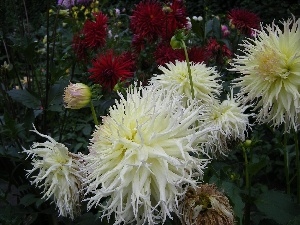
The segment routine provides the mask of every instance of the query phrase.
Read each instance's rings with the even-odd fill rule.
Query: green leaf
[[[205,37],[212,36],[216,37],[218,39],[222,38],[221,37],[221,26],[220,22],[217,18],[213,18],[213,19],[207,21],[207,23],[205,25]]]
[[[20,204],[24,205],[26,207],[34,203],[35,203],[41,199],[35,197],[37,196],[33,194],[28,194],[26,195],[20,199]]]
[[[191,20],[192,27],[192,31],[200,38],[203,40],[204,38],[204,32],[203,25],[203,21],[201,21]]]
[[[8,94],[13,100],[22,104],[28,108],[36,109],[41,108],[41,101],[25,89],[21,90],[22,89],[14,89],[6,92],[8,93]]]
[[[286,224],[293,220],[293,218],[299,214],[300,210],[300,208],[296,203],[292,202],[292,200],[290,196],[281,192],[280,192],[272,190],[262,193],[254,203],[255,203],[256,207],[270,219],[271,219],[280,224]]]
[[[63,104],[63,100],[64,88],[68,85],[69,81],[63,79],[61,80],[60,80],[50,88],[49,93],[49,108],[47,108],[51,111],[54,111],[59,112],[64,110]]]
[[[268,164],[268,162],[266,158],[263,158],[263,159],[256,163],[253,163],[249,164],[249,168],[248,166],[250,176],[254,176],[255,175],[263,168]]]
[[[243,202],[240,194],[241,192],[240,188],[235,184],[231,182],[225,181],[222,183],[222,187],[224,188],[225,193],[229,198],[234,205],[233,204],[233,209],[236,217],[237,216],[240,220],[240,224],[242,224],[243,213],[243,209],[245,205],[244,202]]]

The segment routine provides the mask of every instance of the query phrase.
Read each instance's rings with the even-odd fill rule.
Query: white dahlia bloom
[[[134,87],[127,91],[127,99],[120,93],[120,101],[110,108],[109,116],[103,118],[103,125],[97,126],[92,136],[89,148],[90,152],[85,158],[86,165],[83,172],[87,173],[85,184],[87,185],[86,191],[89,210],[93,206],[103,206],[103,217],[114,214],[115,224],[135,222],[139,224],[153,224],[165,221],[167,217],[171,217],[171,212],[178,212],[178,199],[183,195],[186,187],[190,185],[195,186],[198,178],[202,177],[205,168],[209,160],[201,146],[201,138],[208,130],[198,130],[194,125],[201,110],[194,100],[187,108],[182,107],[181,96],[172,96],[171,92],[160,91],[151,86],[140,88]],[[110,197],[107,201],[103,201],[106,197]]]
[[[185,95],[188,99],[192,99],[192,95],[187,64],[186,61],[180,61],[176,60],[175,63],[167,63],[163,66],[158,67],[163,73],[159,75],[152,77],[150,82],[154,85],[160,85],[164,89],[172,89],[179,95]],[[219,94],[221,87],[220,81],[218,79],[220,76],[214,67],[208,67],[203,63],[198,63],[190,62],[190,66],[194,92],[196,99],[200,100],[204,103],[210,102],[215,96]]]
[[[257,30],[257,34],[254,39],[245,40],[242,46],[244,55],[238,56],[232,63],[233,69],[231,70],[240,72],[243,76],[234,80],[236,86],[241,88],[241,94],[244,98],[244,103],[251,102],[257,102],[255,109],[259,109],[257,117],[259,122],[273,122],[272,126],[278,126],[285,122],[287,131],[293,128],[296,130],[300,103],[300,19],[296,20],[293,18],[282,22],[283,26],[282,31],[279,26],[274,24],[263,27],[261,31]]]
[[[208,145],[210,145],[212,153],[215,156],[221,154],[225,155],[228,150],[228,144],[232,141],[245,141],[245,134],[249,125],[249,121],[248,117],[253,114],[246,114],[245,111],[248,107],[241,104],[241,102],[239,98],[234,97],[232,88],[231,90],[231,95],[228,95],[226,100],[222,101],[221,103],[217,100],[212,101],[211,104],[207,104],[206,112],[201,116],[202,126],[205,127],[212,127],[217,128],[210,132],[212,139],[208,141]]]
[[[32,159],[33,169],[27,171],[27,175],[34,179],[31,183],[43,189],[43,198],[47,200],[52,197],[58,209],[60,216],[69,216],[72,220],[80,211],[80,194],[82,177],[80,175],[79,170],[80,164],[78,156],[69,152],[67,147],[62,144],[57,142],[49,136],[41,134],[34,128],[34,132],[49,140],[43,143],[34,143],[29,150],[23,149]]]

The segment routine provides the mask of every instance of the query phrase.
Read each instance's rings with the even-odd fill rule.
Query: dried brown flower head
[[[216,186],[213,184],[202,184],[195,188],[189,188],[182,203],[180,207],[180,212],[182,216],[181,220],[183,225],[234,225],[234,218],[233,211],[228,199],[222,192],[218,191]]]

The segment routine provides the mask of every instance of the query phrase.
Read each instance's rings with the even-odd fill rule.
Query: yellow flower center
[[[286,79],[290,73],[288,67],[283,65],[282,60],[282,56],[279,55],[279,53],[269,47],[266,47],[264,51],[260,52],[256,57],[258,62],[257,71],[259,75],[264,76],[266,81],[274,82],[276,79],[281,78]]]

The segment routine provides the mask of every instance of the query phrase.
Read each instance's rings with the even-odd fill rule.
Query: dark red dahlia
[[[83,28],[84,40],[86,44],[89,48],[95,48],[102,47],[104,46],[106,42],[107,32],[107,23],[108,19],[106,15],[105,15],[101,12],[97,12],[99,13],[94,13],[94,16],[95,20],[87,20],[84,24]]]
[[[150,41],[155,41],[161,34],[164,23],[165,16],[163,10],[162,12],[162,8],[161,4],[154,0],[149,0],[147,1],[143,1],[137,4],[130,19],[130,27],[132,30],[134,34],[139,35],[140,38],[144,38],[149,40]]]
[[[72,42],[72,47],[75,54],[78,60],[82,61],[86,61],[87,59],[87,47],[85,43],[83,34],[79,32],[79,33],[74,34]]]
[[[132,43],[131,41],[132,46],[137,53],[140,53],[145,47],[146,43],[145,39],[138,35],[134,34],[133,36]]]
[[[187,16],[183,1],[179,0],[173,0],[173,2],[168,6],[168,10],[164,10],[166,19],[165,21],[166,21],[164,26],[162,35],[164,39],[169,40],[174,34],[177,29],[181,29],[186,27],[187,25]]]
[[[193,47],[188,50],[189,61],[197,63],[206,62],[211,58],[211,52],[207,51],[205,48],[201,47]]]
[[[259,29],[260,27],[260,19],[257,14],[254,13],[244,9],[233,9],[228,13],[227,17],[232,25],[243,34],[248,35],[246,36],[251,36],[252,32],[252,29]]]
[[[220,44],[215,38],[210,38],[205,49],[209,52],[207,53],[212,55],[221,54],[223,58],[224,57],[228,57],[228,58],[232,57],[232,53],[230,49],[224,44]]]
[[[181,49],[172,49],[172,48],[169,43],[165,44],[163,43],[159,45],[158,45],[154,53],[155,60],[158,65],[162,65],[166,63],[175,62],[175,60],[184,61],[185,59],[184,51]]]
[[[132,56],[128,57],[129,55],[128,53],[124,53],[120,55],[117,55],[111,50],[104,54],[97,56],[99,57],[92,62],[93,67],[88,70],[92,75],[88,78],[92,79],[96,83],[101,85],[105,89],[111,91],[118,82],[119,81],[124,81],[132,77],[134,72],[134,67],[135,63]]]

